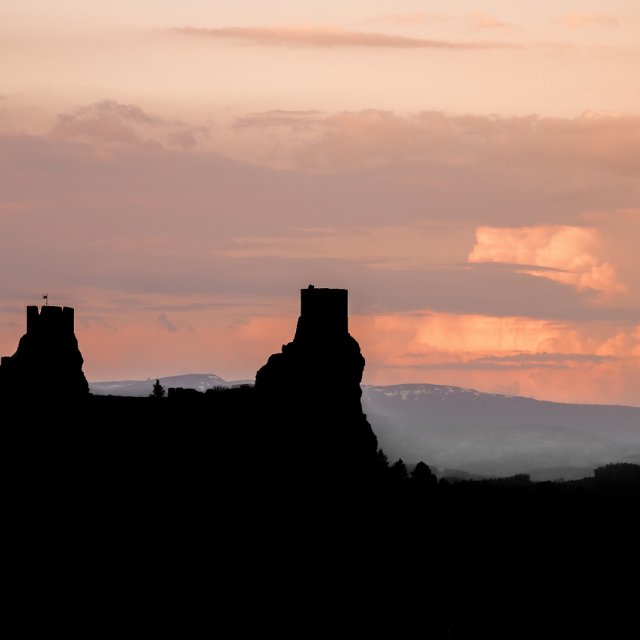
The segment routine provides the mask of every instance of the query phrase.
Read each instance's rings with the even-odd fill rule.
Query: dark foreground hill
[[[635,592],[628,586],[637,572],[636,519],[640,493],[638,465],[607,466],[592,478],[571,482],[529,482],[526,477],[482,481],[440,482],[427,472],[412,479],[380,462],[377,475],[332,477],[330,468],[320,475],[305,473],[305,447],[273,435],[279,424],[266,422],[254,412],[253,387],[180,394],[167,398],[90,396],[76,403],[22,407],[32,420],[4,418],[2,438],[6,487],[4,506],[5,570],[11,589],[7,602],[28,625],[37,602],[38,616],[49,627],[118,629],[142,617],[141,629],[161,629],[176,635],[196,635],[203,629],[277,630],[286,637],[300,637],[308,627],[327,635],[341,629],[358,632],[409,633],[417,628],[426,638],[539,638],[620,637],[636,617]]]
[[[410,465],[424,460],[440,475],[506,476],[527,472],[534,480],[575,479],[591,476],[595,468],[608,463],[630,461],[640,455],[640,408],[617,406],[567,404],[539,401],[527,398],[484,393],[473,390],[443,385],[413,384],[389,386],[362,386],[362,405],[381,447],[392,461],[401,458]],[[211,387],[228,388],[248,381],[228,382],[213,374],[192,374],[159,379],[165,388],[180,387],[204,390]],[[153,380],[90,383],[91,393],[133,396],[149,395],[152,390]],[[321,397],[331,393],[331,381],[317,389]]]

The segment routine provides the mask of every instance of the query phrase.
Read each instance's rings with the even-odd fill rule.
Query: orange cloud
[[[640,327],[624,333],[623,338],[591,327],[520,317],[503,317],[425,312],[421,314],[361,316],[353,318],[350,331],[359,341],[366,359],[365,382],[371,384],[394,384],[414,382],[425,382],[463,386],[490,392],[516,394],[563,402],[592,402],[594,398],[606,403],[637,404],[637,381],[640,370]]]
[[[476,13],[469,17],[471,30],[497,30],[512,29],[513,25],[498,19],[489,14],[483,13]]]
[[[324,27],[230,27],[209,29],[186,27],[173,29],[173,32],[189,36],[246,41],[258,45],[294,46],[327,48],[328,47],[350,47],[420,49],[445,49],[468,50],[497,49],[515,48],[519,45],[497,42],[477,41],[457,42],[445,40],[417,38],[378,33],[360,32]]]
[[[609,356],[624,357],[628,355],[640,357],[640,325],[630,330],[621,331],[604,342],[598,349],[597,353],[600,355]]]
[[[603,13],[594,12],[590,13],[573,13],[565,14],[557,18],[553,23],[566,27],[575,28],[579,28],[596,26],[617,27],[619,24],[619,19],[614,15]]]
[[[366,338],[369,353],[382,356],[389,365],[405,367],[409,364],[436,366],[454,362],[461,364],[483,357],[512,356],[516,354],[563,353],[589,353],[589,347],[594,346],[567,323],[520,317],[500,317],[475,314],[456,314],[425,311],[406,315],[379,315],[359,318],[354,322]]]
[[[492,262],[513,264],[526,266],[525,273],[573,286],[578,290],[591,289],[606,294],[624,293],[627,289],[618,279],[615,267],[599,257],[600,241],[598,230],[593,228],[569,226],[539,226],[514,228],[479,227],[476,232],[476,244],[468,257],[469,262],[477,263]],[[542,270],[534,269],[541,266]]]

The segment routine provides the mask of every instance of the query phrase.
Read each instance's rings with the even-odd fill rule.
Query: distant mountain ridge
[[[437,470],[451,469],[475,475],[511,475],[517,473],[528,473],[536,480],[581,478],[590,475],[595,467],[612,462],[638,460],[640,455],[640,408],[612,405],[587,405],[554,403],[516,396],[506,396],[446,385],[408,384],[387,386],[362,385],[362,405],[381,446],[391,461],[401,458],[408,464],[422,460]],[[205,391],[210,388],[252,384],[251,380],[227,381],[214,374],[188,374],[159,378],[164,388],[183,387]],[[101,395],[145,396],[150,394],[155,379],[144,381],[90,382],[91,393]],[[331,385],[329,381],[319,394],[331,393]]]
[[[247,380],[227,381],[214,374],[184,374],[182,375],[162,377],[158,378],[161,385],[166,389],[180,387],[194,389],[204,393],[207,389],[222,387],[227,388],[244,384],[253,384],[253,380]],[[94,382],[89,383],[90,392],[95,395],[112,395],[142,397],[151,395],[156,378],[144,380],[129,380]]]
[[[617,462],[640,453],[640,408],[609,405],[587,405],[555,403],[520,397],[485,393],[457,387],[425,384],[363,387],[363,405],[377,434],[381,446],[390,458],[402,457],[406,462],[415,462],[420,459],[438,468],[449,468],[482,475],[508,475],[527,472],[535,479],[575,478],[590,475],[595,467],[612,462]]]

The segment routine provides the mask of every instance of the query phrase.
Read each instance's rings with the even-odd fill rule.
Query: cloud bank
[[[78,335],[91,379],[101,379],[210,370],[228,378],[250,377],[274,348],[291,338],[297,314],[297,290],[310,284],[349,288],[353,330],[367,356],[367,382],[435,381],[496,391],[517,385],[520,392],[553,399],[635,402],[640,368],[640,284],[636,241],[640,222],[639,129],[636,116],[587,114],[575,119],[489,117],[428,112],[404,115],[386,111],[324,113],[317,109],[241,114],[230,128],[214,122],[216,136],[198,138],[198,146],[171,144],[170,135],[185,129],[197,137],[200,125],[169,120],[138,106],[106,100],[63,112],[47,135],[3,135],[0,140],[0,270],[8,275],[0,302],[0,352],[12,353],[23,326],[24,305],[38,302],[44,290],[52,301],[77,307]]]

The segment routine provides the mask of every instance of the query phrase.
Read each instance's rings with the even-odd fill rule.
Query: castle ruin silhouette
[[[320,335],[324,334],[329,337],[342,336],[348,334],[348,291],[345,289],[317,288],[313,285],[309,285],[307,289],[301,289],[301,312],[296,333],[296,338],[302,337],[300,333],[307,333],[311,335]]]
[[[322,481],[343,480],[348,476],[365,478],[376,461],[377,439],[362,409],[360,385],[365,364],[358,342],[350,335],[348,324],[348,291],[344,289],[317,288],[312,285],[301,291],[301,310],[293,340],[269,358],[256,374],[255,388],[231,390],[223,394],[169,393],[166,405],[163,401],[147,412],[147,419],[157,410],[156,419],[165,420],[170,414],[175,424],[196,424],[202,411],[208,412],[214,419],[235,427],[224,437],[217,429],[217,438],[226,438],[229,449],[241,449],[243,439],[247,439],[257,465],[264,465],[265,453],[272,466]],[[74,309],[70,307],[44,306],[28,306],[27,311],[27,331],[21,338],[15,354],[2,358],[0,366],[0,395],[7,400],[45,397],[71,408],[76,400],[92,398],[82,367],[84,362],[74,331]],[[101,404],[100,417],[115,420],[122,405],[115,400],[109,403],[93,398]]]
[[[21,337],[15,355],[2,357],[0,363],[0,393],[7,396],[45,395],[56,398],[64,398],[86,396],[89,391],[88,383],[82,370],[83,359],[74,330],[74,309],[70,307],[46,306],[30,306],[26,307],[26,333]]]
[[[273,425],[272,436],[277,438],[281,448],[291,452],[291,459],[307,473],[327,476],[327,469],[338,478],[353,473],[363,478],[374,463],[377,449],[377,439],[362,409],[361,402],[361,383],[365,362],[358,343],[348,332],[348,291],[344,289],[317,288],[310,284],[307,289],[301,289],[301,311],[293,341],[283,346],[281,352],[272,355],[256,375],[255,390],[259,411],[265,421]]]

